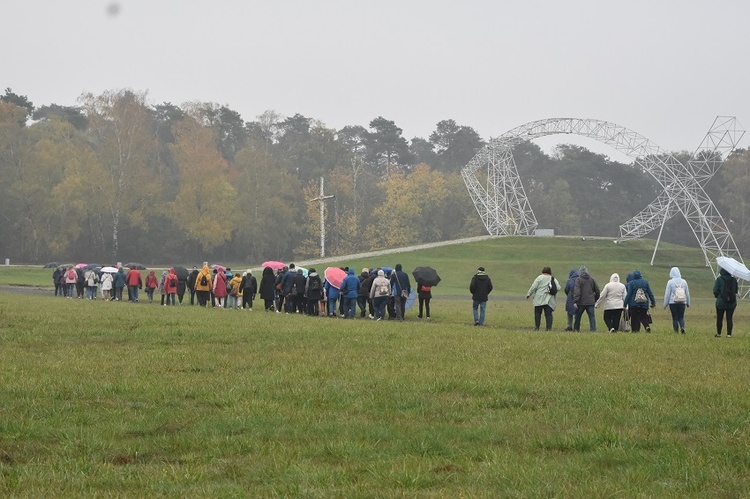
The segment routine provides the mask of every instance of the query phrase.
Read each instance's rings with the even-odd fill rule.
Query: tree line
[[[319,178],[325,178],[326,210],[326,254],[343,254],[485,234],[459,172],[486,143],[473,128],[448,119],[439,122],[429,137],[406,139],[397,124],[379,115],[366,126],[352,125],[336,130],[315,119],[296,114],[288,118],[269,110],[250,122],[227,106],[204,102],[148,104],[146,92],[115,90],[96,95],[84,93],[75,107],[50,104],[36,107],[27,97],[8,89],[0,97],[0,209],[2,254],[17,262],[40,263],[52,260],[110,262],[141,259],[147,263],[167,262],[292,260],[319,254],[320,228]],[[518,145],[513,156],[540,226],[564,234],[616,236],[619,225],[648,204],[660,190],[653,179],[635,166],[617,163],[577,145],[559,145],[550,156],[533,143]],[[747,244],[745,208],[750,181],[738,182],[723,176],[707,185],[721,212],[730,215],[738,244]],[[693,245],[692,233],[676,219],[666,228],[663,238]],[[726,164],[724,173],[741,171],[748,177],[749,154],[740,150]],[[720,201],[734,200],[725,208]]]

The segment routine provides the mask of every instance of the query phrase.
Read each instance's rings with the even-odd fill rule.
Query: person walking
[[[670,278],[666,285],[663,303],[664,308],[669,306],[672,319],[674,332],[685,334],[685,324],[684,317],[686,309],[690,306],[690,297],[688,284],[686,280],[681,277],[681,273],[678,267],[672,267],[669,274]]]
[[[566,296],[566,305],[565,305],[567,320],[567,325],[564,331],[573,331],[574,320],[576,313],[573,298],[573,293],[576,281],[579,277],[578,269],[570,269],[569,276],[564,289]]]
[[[224,301],[228,294],[227,285],[227,280],[224,268],[218,268],[213,285],[213,294],[215,298],[215,304],[214,306],[220,310],[224,308]]]
[[[407,299],[411,292],[411,286],[408,274],[402,270],[402,266],[400,263],[395,266],[390,278],[394,289],[393,293],[394,297],[394,310],[396,319],[405,320],[405,307]]]
[[[428,320],[430,317],[430,302],[432,297],[431,290],[431,286],[424,284],[424,282],[417,278],[416,283],[417,291],[417,295],[419,303],[419,312],[417,317],[421,319],[425,316]],[[422,315],[424,311],[427,315]]]
[[[378,269],[370,290],[370,297],[373,303],[374,311],[373,317],[377,322],[385,318],[386,306],[390,296],[391,288],[389,279],[385,277],[385,273],[382,269]]]
[[[111,291],[113,287],[113,283],[114,279],[111,273],[103,273],[101,277],[101,288],[103,296],[103,299],[109,301],[111,298]]]
[[[347,273],[347,277],[343,280],[340,293],[342,301],[344,305],[344,318],[349,318],[354,319],[356,314],[358,292],[361,286],[360,280],[355,274],[354,268],[350,268]]]
[[[135,303],[139,302],[139,289],[141,289],[143,284],[142,281],[142,277],[139,270],[132,268],[127,274],[126,279],[126,283],[128,287],[129,301]]]
[[[652,309],[655,307],[655,299],[648,281],[642,277],[641,271],[636,269],[632,274],[632,279],[628,279],[626,287],[627,292],[624,303],[630,314],[631,324],[633,333],[639,333],[642,324],[647,333],[651,333],[650,318],[648,313],[649,303]]]
[[[606,284],[602,290],[599,298],[595,304],[596,309],[602,304],[604,309],[603,318],[606,326],[611,334],[619,330],[620,322],[624,306],[624,299],[626,295],[626,286],[620,282],[619,274],[613,273],[610,278],[610,281]]]
[[[155,289],[159,286],[159,283],[155,276],[155,270],[150,270],[145,283],[145,290],[149,299],[149,303],[153,303],[153,297]]]
[[[721,337],[724,316],[726,316],[727,332],[726,337],[731,339],[733,330],[733,315],[736,308],[737,302],[738,283],[736,278],[729,274],[729,272],[722,268],[714,283],[713,289],[713,293],[715,297],[716,319],[716,333],[715,337]]]
[[[126,275],[122,267],[119,267],[118,271],[114,277],[114,284],[115,294],[114,301],[122,301],[123,291],[126,284]]]
[[[315,268],[310,268],[306,279],[305,292],[307,307],[307,314],[311,316],[320,316],[320,302],[323,292],[323,283]]]
[[[173,267],[169,269],[169,270],[165,279],[164,287],[166,292],[166,305],[176,306],[176,296],[178,289],[179,280],[177,276]]]
[[[228,296],[228,306],[225,308],[232,309],[240,309],[244,290],[242,284],[243,277],[237,271],[233,276],[228,282],[229,291]]]
[[[199,271],[195,265],[192,270],[188,276],[186,283],[186,285],[190,292],[190,304],[191,306],[195,304],[196,291],[195,287],[196,281],[197,275],[198,277]]]
[[[250,311],[252,311],[253,301],[258,291],[258,284],[256,279],[252,274],[251,269],[247,269],[246,273],[243,276],[241,281],[242,297],[242,301],[241,308],[244,309],[246,308]]]
[[[474,322],[474,326],[484,326],[486,311],[486,306],[489,295],[493,288],[491,279],[486,273],[484,267],[479,267],[476,273],[472,278],[470,283],[469,290],[472,295],[472,305]]]
[[[586,266],[579,267],[579,277],[575,285],[573,292],[574,296],[573,299],[576,312],[573,331],[580,332],[581,320],[583,313],[586,312],[589,318],[589,322],[590,332],[596,332],[595,304],[600,296],[600,290],[594,278],[590,275]]]
[[[536,277],[526,295],[527,300],[533,295],[534,314],[535,326],[534,330],[538,331],[540,327],[542,313],[544,313],[545,319],[546,331],[551,331],[553,322],[553,312],[556,307],[556,301],[555,296],[560,288],[560,284],[552,274],[550,267],[545,266],[540,275]]]
[[[207,264],[204,264],[196,277],[195,284],[195,288],[199,306],[203,307],[207,307],[211,297],[212,281],[211,272]]]
[[[259,292],[260,296],[264,301],[264,310],[267,312],[272,311],[275,305],[275,296],[276,290],[275,285],[276,277],[272,268],[270,267],[265,267],[262,272],[261,280],[259,286]]]

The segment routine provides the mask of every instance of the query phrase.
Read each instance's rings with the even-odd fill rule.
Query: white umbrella
[[[750,270],[742,263],[733,258],[729,257],[720,256],[715,259],[718,265],[735,277],[748,281],[750,281]]]
[[[119,269],[109,266],[108,266],[101,268],[100,272],[101,271],[103,273],[117,273]]]

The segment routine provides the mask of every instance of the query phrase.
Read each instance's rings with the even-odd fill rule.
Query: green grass
[[[114,496],[493,497],[566,496],[747,497],[750,492],[750,372],[747,368],[750,349],[744,329],[744,302],[737,307],[735,339],[713,339],[713,305],[696,278],[690,290],[704,295],[687,312],[688,335],[674,335],[667,310],[656,309],[653,334],[562,333],[564,312],[555,312],[557,333],[532,333],[532,306],[527,301],[494,299],[488,306],[488,328],[473,328],[469,301],[440,298],[440,292],[463,294],[479,258],[484,260],[503,296],[523,293],[542,265],[567,266],[574,260],[538,254],[495,241],[470,247],[471,261],[451,260],[448,252],[421,262],[407,254],[398,257],[405,266],[436,263],[445,281],[436,289],[432,321],[381,322],[322,319],[258,312],[225,311],[69,300],[0,292],[0,493],[4,496]],[[589,268],[607,269],[606,248],[588,253]],[[625,272],[637,254],[625,256]]]

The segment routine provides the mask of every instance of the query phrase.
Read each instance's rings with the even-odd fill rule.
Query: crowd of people
[[[413,291],[410,278],[399,263],[393,268],[363,268],[359,275],[355,275],[355,270],[347,267],[340,269],[346,276],[335,286],[313,268],[306,272],[292,263],[277,270],[265,266],[259,282],[249,269],[241,273],[219,266],[210,269],[206,261],[200,270],[194,266],[192,272],[177,272],[172,267],[157,278],[154,270],[149,271],[144,281],[139,269],[110,268],[116,272],[104,272],[99,268],[58,267],[52,272],[56,296],[94,300],[100,297],[105,300],[139,302],[139,292],[145,287],[148,303],[153,303],[158,292],[163,306],[183,305],[189,292],[189,304],[222,309],[251,310],[258,294],[266,311],[346,318],[367,317],[373,320],[404,320],[408,300]],[[608,282],[602,289],[585,266],[570,270],[564,286],[552,274],[551,267],[544,267],[529,288],[525,298],[533,298],[535,330],[539,330],[544,315],[546,331],[551,331],[559,290],[565,294],[566,331],[580,332],[583,313],[587,315],[591,333],[597,330],[595,309],[602,308],[605,328],[611,333],[620,331],[651,332],[652,317],[648,309],[656,308],[656,299],[649,282],[638,269],[628,273],[624,285],[618,273],[611,274]],[[691,302],[689,287],[678,267],[671,267],[664,292],[663,307],[670,310],[674,333],[686,334],[685,313]],[[738,281],[722,268],[713,288],[716,312],[716,336],[720,337],[726,319],[726,336],[731,338],[733,330],[733,314],[737,303]],[[479,267],[470,282],[474,326],[485,325],[487,303],[493,288],[492,282],[483,267]],[[415,290],[419,305],[417,318],[430,318],[431,285],[417,278]]]
[[[358,276],[348,266],[341,269],[345,274],[342,282],[335,286],[313,268],[306,271],[297,268],[294,263],[277,270],[265,266],[259,282],[249,268],[241,273],[219,266],[210,267],[206,261],[201,268],[193,267],[191,272],[177,273],[174,268],[162,272],[159,278],[153,269],[144,277],[139,269],[120,266],[111,268],[114,272],[104,271],[99,267],[72,266],[55,268],[52,276],[55,287],[55,296],[80,299],[140,302],[140,292],[145,289],[148,303],[154,303],[156,293],[161,296],[160,305],[173,306],[188,303],[192,305],[222,309],[252,310],[254,301],[260,296],[265,311],[345,318],[368,317],[373,320],[404,320],[408,299],[412,292],[411,279],[399,263],[393,268],[364,268]],[[415,290],[419,305],[418,318],[430,318],[431,287],[417,278]]]
[[[590,332],[597,331],[595,309],[602,307],[604,324],[609,332],[630,331],[637,333],[643,328],[647,333],[651,332],[652,317],[648,309],[656,308],[656,299],[648,280],[644,278],[639,269],[627,274],[625,284],[621,283],[619,273],[612,273],[608,283],[601,289],[595,279],[590,275],[586,266],[582,266],[578,269],[570,269],[564,288],[552,274],[550,267],[544,267],[541,273],[533,282],[526,295],[527,300],[533,296],[535,330],[539,330],[543,313],[547,332],[552,329],[558,290],[562,289],[566,297],[565,307],[567,318],[566,331],[580,332],[583,314],[587,314]],[[685,335],[685,312],[691,302],[689,287],[678,267],[671,267],[664,292],[663,307],[670,310],[673,332]],[[714,283],[713,292],[715,298],[716,318],[716,336],[721,337],[724,320],[726,316],[727,337],[731,338],[733,329],[733,313],[737,303],[738,281],[725,270],[721,269]]]

